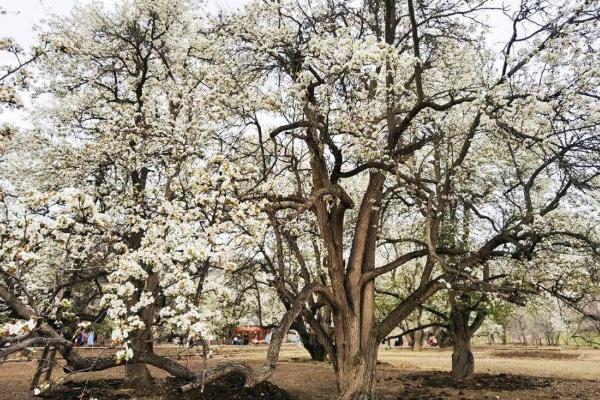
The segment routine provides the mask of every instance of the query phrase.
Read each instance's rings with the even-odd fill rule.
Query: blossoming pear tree
[[[484,267],[491,259],[526,255],[546,236],[568,236],[570,232],[556,231],[548,221],[573,198],[592,188],[598,176],[598,63],[596,49],[598,6],[595,2],[525,3],[513,10],[503,10],[493,3],[436,1],[428,4],[409,0],[405,1],[325,2],[252,2],[242,12],[223,18],[219,26],[231,55],[227,70],[234,71],[239,97],[253,99],[237,112],[248,124],[238,136],[245,144],[253,137],[257,154],[264,154],[264,181],[273,183],[263,197],[270,201],[271,214],[281,227],[301,215],[309,216],[316,227],[329,280],[312,284],[332,309],[335,343],[336,373],[341,399],[372,399],[378,344],[419,305],[448,285],[490,286]],[[419,258],[425,262],[416,287],[385,316],[375,319],[376,279]],[[469,248],[444,244],[441,222],[452,212],[474,219]],[[499,54],[492,49],[485,23],[486,15],[506,15],[513,28]],[[392,260],[382,263],[381,231],[395,233],[395,240],[417,232],[419,241],[407,242]]]
[[[30,52],[26,52],[13,38],[7,37],[0,37],[0,81],[0,114],[7,109],[17,109],[22,107],[23,103],[19,91],[27,88],[31,84],[30,67],[43,53],[43,45],[32,48]],[[0,157],[14,133],[15,127],[8,124],[3,124],[0,127]],[[0,16],[6,18],[8,12],[0,7]]]
[[[237,163],[225,155],[216,134],[222,127],[208,98],[216,80],[206,61],[218,44],[205,43],[196,33],[203,23],[195,18],[188,1],[125,1],[112,12],[95,5],[76,9],[70,17],[53,19],[45,35],[49,50],[38,62],[39,89],[51,102],[36,111],[40,126],[13,144],[11,169],[5,169],[2,179],[10,181],[17,203],[6,212],[12,223],[4,247],[0,296],[20,325],[19,335],[6,338],[13,345],[3,350],[3,357],[26,346],[41,344],[57,347],[71,371],[100,370],[125,363],[130,386],[143,388],[151,379],[145,364],[152,364],[184,379],[194,379],[197,373],[153,352],[153,343],[164,332],[172,331],[199,338],[210,328],[207,322],[218,314],[217,306],[203,288],[218,289],[223,270],[232,269],[233,254],[262,232],[260,204],[243,200],[243,193],[254,185],[255,167]],[[94,321],[106,317],[113,327],[111,341],[118,351],[112,356],[84,358],[77,354],[63,334],[87,315]],[[29,174],[25,183],[9,173],[19,170]],[[25,160],[19,163],[25,141],[30,143]],[[31,161],[43,167],[31,171]]]
[[[55,346],[70,371],[93,371],[125,364],[129,384],[136,388],[149,384],[148,363],[189,381],[182,390],[191,390],[234,370],[246,374],[248,386],[271,377],[284,336],[293,324],[310,327],[332,363],[341,400],[373,400],[379,343],[429,301],[442,294],[503,293],[530,286],[570,301],[577,298],[572,277],[592,276],[593,270],[555,253],[568,250],[572,258],[590,261],[596,254],[596,232],[586,224],[569,225],[568,220],[589,209],[600,171],[598,22],[600,10],[595,0],[525,1],[510,9],[491,1],[368,0],[356,2],[311,0],[251,1],[244,9],[210,19],[190,0],[123,0],[111,11],[96,5],[76,8],[71,16],[51,20],[42,39],[47,46],[36,62],[36,91],[43,101],[34,102],[32,129],[11,140],[2,161],[3,209],[0,297],[11,317],[0,358],[32,345]],[[153,342],[166,331],[202,336],[211,320],[218,320],[219,289],[246,265],[259,266],[255,279],[271,285],[286,309],[272,337],[266,361],[259,369],[231,362],[198,373],[153,352]],[[110,319],[116,355],[83,358],[62,335],[79,322]],[[411,276],[412,282],[378,314],[375,304],[390,277]],[[511,29],[499,49],[486,22],[491,18],[505,19]],[[461,374],[471,370],[466,344],[456,358]],[[471,316],[462,314],[462,327],[472,327]]]

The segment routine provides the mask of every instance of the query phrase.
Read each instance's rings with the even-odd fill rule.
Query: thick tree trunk
[[[421,331],[418,331],[414,332],[414,340],[413,344],[412,351],[421,351],[423,347],[424,337],[423,332]]]
[[[319,341],[316,335],[308,332],[305,330],[304,332],[298,331],[303,347],[307,350],[311,357],[312,361],[325,361],[327,358],[327,352],[325,348]]]
[[[471,349],[471,339],[473,335],[481,325],[485,319],[486,315],[485,311],[478,311],[472,324],[469,323],[472,310],[462,304],[453,301],[450,314],[450,324],[452,339],[453,350],[452,359],[452,378],[457,383],[472,380],[474,372],[474,358]]]
[[[140,316],[144,324],[144,328],[137,331],[134,334],[131,346],[134,353],[145,354],[153,354],[153,340],[152,327],[154,323],[155,309],[155,305],[151,304],[143,309]],[[152,384],[152,378],[146,364],[128,364],[126,366],[125,376],[126,380],[126,386],[137,391],[147,388]],[[154,292],[158,289],[158,278],[155,273],[150,272],[146,281],[139,284],[147,291]],[[139,295],[134,297],[134,303],[139,300]]]
[[[471,380],[473,378],[474,370],[474,358],[471,349],[471,339],[468,335],[461,338],[455,337],[453,341],[452,368],[452,379],[456,382],[463,382]]]
[[[308,330],[305,326],[303,321],[300,317],[292,326],[298,333],[300,337],[301,342],[303,346],[307,351],[310,355],[312,360],[317,361],[325,361],[327,357],[327,351],[325,347],[321,344],[316,334]]]
[[[140,391],[152,385],[152,378],[146,364],[140,363],[127,363],[125,370],[126,387]],[[138,332],[134,338],[132,345],[134,353],[143,354],[153,354],[153,350],[151,333],[146,329]]]
[[[436,337],[438,344],[439,348],[447,348],[447,347],[451,346],[452,342],[451,336],[446,330],[442,330]]]
[[[374,387],[378,346],[374,346],[373,348],[369,348],[364,355],[352,357],[338,357],[339,369],[337,376],[339,391],[339,400],[375,400]]]
[[[321,345],[316,338],[310,343],[304,344],[304,346],[309,353],[313,361],[326,361],[327,357],[327,353],[324,346]]]
[[[126,371],[125,375],[126,379],[126,387],[139,391],[149,387],[152,385],[152,378],[148,369],[145,364],[126,364]]]

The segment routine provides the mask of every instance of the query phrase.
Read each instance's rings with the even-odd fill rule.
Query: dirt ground
[[[377,385],[377,395],[384,400],[495,399],[525,400],[558,399],[600,399],[600,350],[541,348],[525,348],[496,346],[475,348],[476,379],[469,386],[456,387],[449,378],[451,350],[429,348],[419,352],[412,352],[407,349],[380,349]],[[330,364],[310,361],[304,349],[287,344],[282,351],[280,362],[270,382],[288,392],[293,400],[324,400],[337,398],[333,373]],[[28,391],[29,383],[37,362],[20,359],[8,361],[0,365],[0,400],[35,399]],[[65,376],[60,368],[56,368],[52,379],[72,382],[67,385],[76,390],[111,384],[111,380],[123,378],[123,367],[101,372]],[[210,364],[234,359],[246,361],[252,365],[259,365],[265,356],[266,347],[223,346]],[[158,347],[159,352],[179,359],[181,363],[198,370],[202,369],[202,360],[192,351],[175,347]],[[266,399],[274,398],[275,389],[268,385],[259,396]],[[149,400],[166,398],[150,389],[144,399]],[[166,378],[165,374],[161,371],[151,368],[154,378]],[[130,398],[129,393],[123,391],[110,398]],[[98,354],[99,350],[79,349],[87,355]],[[199,396],[190,398],[203,399]]]

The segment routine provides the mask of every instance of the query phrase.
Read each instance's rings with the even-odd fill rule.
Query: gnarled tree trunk
[[[452,368],[452,379],[456,382],[462,382],[470,380],[473,378],[474,370],[474,358],[471,349],[471,337],[466,335],[462,337],[456,335],[453,341]]]
[[[476,331],[481,325],[485,319],[486,315],[485,311],[478,311],[473,322],[469,324],[471,313],[475,310],[459,302],[453,301],[450,314],[450,332],[452,336],[453,353],[452,356],[452,377],[455,382],[464,382],[472,379],[474,372],[474,358],[471,349],[471,338]]]
[[[134,353],[145,354],[153,354],[153,342],[152,327],[154,323],[155,311],[155,306],[152,304],[144,308],[140,316],[144,324],[144,328],[134,332],[132,343],[132,349]],[[140,363],[127,363],[125,370],[126,386],[137,391],[142,390],[152,385],[152,378],[146,364]],[[145,291],[156,292],[158,288],[158,278],[156,273],[150,272],[145,282],[138,283]],[[133,297],[133,303],[139,302],[139,293]]]
[[[327,353],[324,346],[320,344],[318,340],[315,335],[310,335],[308,344],[303,342],[304,347],[309,353],[313,361],[326,361],[327,357]]]
[[[359,353],[342,354],[338,354],[338,365],[337,378],[340,400],[375,400],[374,387],[378,349],[378,343],[376,342],[363,347]]]
[[[125,374],[126,380],[126,386],[137,391],[142,390],[149,387],[152,383],[152,378],[146,364],[126,364],[126,370]]]
[[[298,318],[291,327],[298,332],[301,342],[303,346],[307,351],[310,355],[313,361],[325,361],[327,358],[327,351],[325,347],[320,342],[317,335],[313,332],[306,328],[304,321],[300,318]]]

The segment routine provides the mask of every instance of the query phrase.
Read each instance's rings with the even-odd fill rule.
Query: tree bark
[[[134,353],[147,354],[153,354],[153,339],[152,328],[154,324],[155,311],[155,304],[151,304],[143,309],[140,316],[144,324],[144,328],[135,332],[132,341],[132,348]],[[142,390],[152,385],[152,378],[146,364],[127,363],[125,370],[126,386],[137,391]],[[138,285],[155,295],[159,285],[158,277],[154,272],[149,272],[146,281]],[[139,299],[139,294],[136,294],[132,303],[135,304]]]
[[[445,348],[449,347],[452,343],[452,340],[451,335],[448,334],[446,330],[442,330],[436,337],[438,344],[439,348]]]
[[[148,369],[145,364],[126,364],[126,371],[125,375],[126,379],[126,387],[139,391],[152,385],[152,378]]]
[[[314,336],[311,336],[310,342],[303,345],[309,353],[313,361],[318,361],[322,362],[327,360],[327,353],[324,346],[322,346]]]
[[[407,338],[408,346],[412,349],[410,350],[414,349],[414,345],[415,341],[414,332],[409,333],[411,334],[406,335],[406,340]]]
[[[412,351],[421,351],[423,347],[424,336],[422,331],[417,331],[415,332],[414,333],[414,337],[413,342]]]
[[[485,311],[478,311],[472,324],[468,324],[473,310],[458,302],[453,302],[451,307],[450,318],[450,324],[453,348],[452,361],[452,379],[457,383],[468,381],[473,378],[474,370],[474,358],[471,349],[471,339],[473,335],[481,325],[485,319],[486,315]]]
[[[48,354],[50,350],[50,345],[45,345],[41,358],[39,359],[37,367],[34,376],[30,385],[30,391],[33,391],[39,384],[40,379],[44,371],[44,369],[48,367]]]
[[[339,393],[339,400],[375,400],[374,387],[378,346],[370,347],[363,352],[363,355],[357,355],[353,357],[345,357],[343,356],[338,358],[339,370],[337,374]]]
[[[473,378],[474,370],[474,358],[471,349],[471,336],[464,336],[461,338],[455,338],[453,341],[452,368],[452,379],[456,382],[463,382],[471,380]]]
[[[139,391],[140,391],[152,385],[152,378],[146,364],[142,363],[127,363],[125,370],[126,387]],[[151,332],[146,328],[137,332],[132,342],[132,346],[134,353],[145,354],[153,354],[153,350]]]
[[[300,337],[301,342],[303,346],[309,353],[313,361],[325,361],[327,357],[327,353],[326,349],[320,342],[316,334],[311,332],[305,327],[304,322],[301,318],[298,318],[292,326],[298,333]]]

